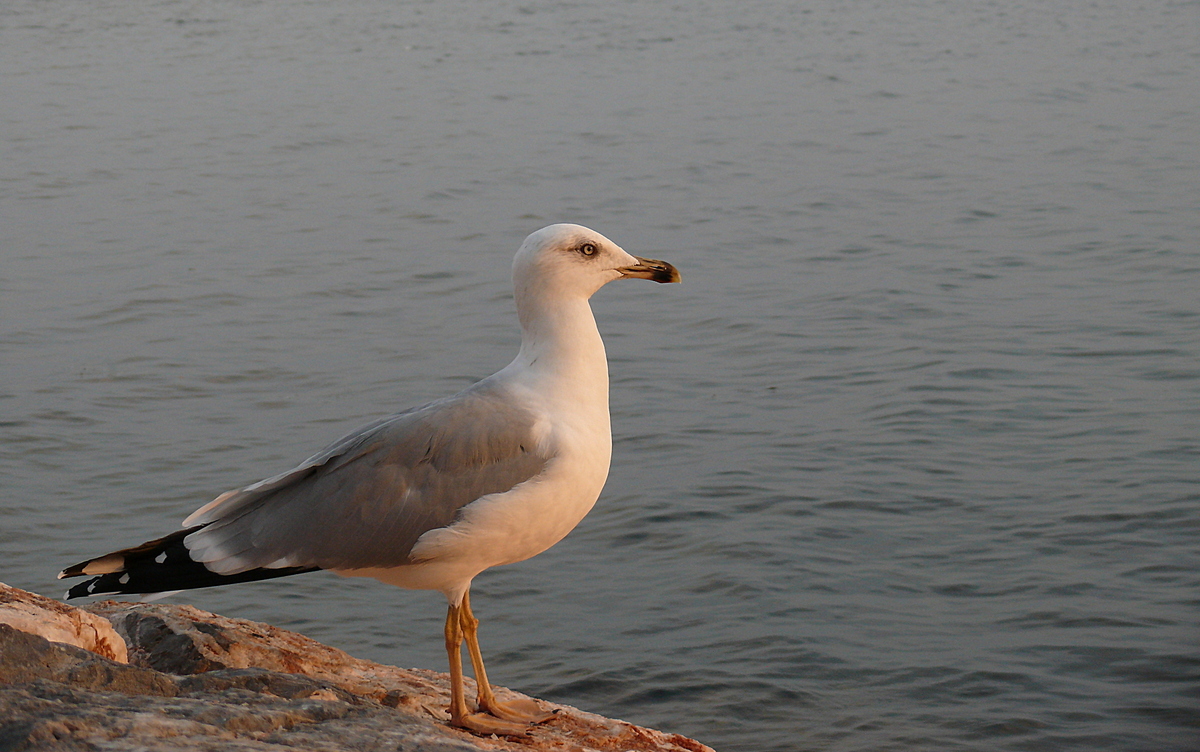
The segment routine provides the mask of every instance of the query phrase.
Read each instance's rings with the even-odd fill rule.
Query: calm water
[[[523,235],[555,220],[588,223],[635,253],[669,259],[683,271],[683,286],[610,285],[595,300],[613,369],[614,471],[597,509],[569,539],[538,559],[479,577],[475,598],[495,678],[529,693],[697,737],[724,752],[804,750],[1200,750],[1200,7],[1196,2],[844,2],[396,2],[12,0],[0,7],[0,358],[1,580],[52,595],[61,565],[165,532],[218,492],[280,471],[364,420],[455,391],[507,363],[517,344],[507,265]],[[441,597],[320,574],[177,597],[207,609],[288,626],[369,659],[441,669]]]

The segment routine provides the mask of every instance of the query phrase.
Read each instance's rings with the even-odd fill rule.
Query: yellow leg
[[[479,710],[504,720],[518,723],[533,724],[540,723],[553,718],[554,714],[546,712],[533,700],[526,699],[501,703],[495,697],[488,680],[477,635],[479,621],[471,611],[468,592],[464,597],[460,609],[460,626],[465,638],[477,685],[477,694]]]
[[[496,705],[485,676],[477,682],[480,688],[487,687],[486,692],[480,689],[481,713],[470,713],[466,702],[461,650],[464,635],[464,624],[469,622],[473,624],[468,642],[473,664],[482,670],[482,659],[474,663],[478,648],[474,633],[477,622],[470,614],[464,598],[464,605],[449,606],[445,628],[445,641],[448,655],[451,681],[450,721],[451,725],[487,735],[527,736],[526,730],[530,721],[498,716],[491,708],[484,707],[483,698],[488,697]]]
[[[449,661],[451,685],[451,693],[450,712],[452,725],[461,726],[468,713],[465,698],[461,648],[463,638],[460,619],[460,607],[451,605],[449,608],[445,625],[445,640]]]

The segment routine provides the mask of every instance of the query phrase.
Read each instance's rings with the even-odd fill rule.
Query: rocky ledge
[[[360,660],[298,634],[264,624],[212,614],[187,606],[106,601],[80,609],[0,583],[0,750],[213,750],[245,752],[293,749],[336,751],[390,750],[432,752],[483,750],[558,750],[574,752],[713,752],[700,742],[542,701],[556,716],[531,730],[529,738],[482,737],[447,726],[449,676],[431,671],[401,669]],[[496,686],[500,700],[525,697]]]

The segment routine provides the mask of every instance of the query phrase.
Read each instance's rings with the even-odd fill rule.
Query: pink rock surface
[[[416,749],[431,752],[458,750],[557,750],[563,752],[713,752],[697,741],[539,700],[555,717],[530,729],[528,737],[482,737],[448,725],[449,676],[435,671],[401,669],[359,659],[293,632],[251,621],[221,616],[183,605],[101,602],[82,610],[6,586],[0,593],[0,613],[16,614],[9,623],[22,632],[0,630],[0,650],[7,650],[0,662],[0,726],[25,729],[26,738],[12,741],[20,748],[71,749],[101,743],[108,750],[236,749],[241,750],[318,749],[334,751],[371,748]],[[90,654],[60,645],[62,633],[102,634],[111,622],[112,636],[103,645],[119,642],[128,664],[117,663],[97,649]],[[496,686],[500,700],[523,696]],[[41,634],[52,642],[21,634]]]
[[[39,635],[50,641],[64,643],[85,649],[112,660],[123,663],[127,661],[127,650],[125,642],[115,631],[107,619],[42,596],[0,583],[0,623],[6,623],[17,629]]]

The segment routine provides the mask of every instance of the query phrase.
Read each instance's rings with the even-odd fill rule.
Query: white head
[[[583,226],[571,224],[555,224],[537,231],[528,236],[516,254],[513,264],[514,288],[519,307],[522,300],[537,299],[587,299],[608,282],[623,278],[645,278],[660,282],[679,282],[679,274],[673,266],[665,262],[633,256],[602,235]]]

